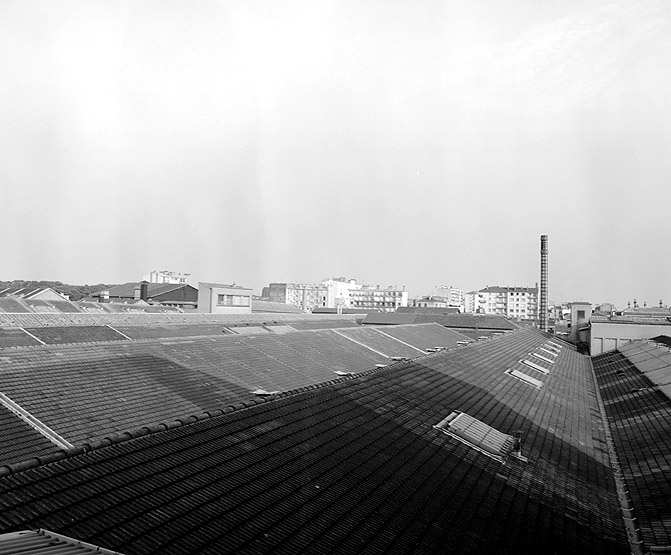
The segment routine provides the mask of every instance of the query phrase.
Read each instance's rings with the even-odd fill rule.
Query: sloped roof
[[[253,313],[279,313],[302,314],[303,312],[299,307],[290,304],[277,302],[265,301],[252,299],[251,308]]]
[[[633,315],[613,315],[609,316],[593,315],[590,318],[590,323],[628,324],[651,325],[663,325],[667,326],[671,325],[671,318],[667,317],[653,317]]]
[[[671,401],[650,378],[654,375],[665,374],[667,381],[671,375],[671,361],[667,357],[665,367],[648,357],[650,346],[641,341],[627,346],[625,352],[613,351],[594,357],[593,363],[610,428],[617,457],[633,512],[629,517],[635,517],[637,526],[640,530],[643,552],[663,551],[671,547]],[[651,361],[655,364],[644,373],[637,366],[647,366]],[[666,347],[654,349],[658,351],[669,351]]]
[[[650,339],[660,344],[663,344],[669,347],[671,347],[671,337],[666,335],[661,335]]]
[[[429,323],[434,322],[450,328],[490,329],[503,331],[517,329],[519,326],[501,316],[491,315],[461,314],[445,314],[397,312],[391,313],[369,313],[363,321],[364,324],[377,325],[405,324],[414,323]]]
[[[149,283],[147,285],[147,293],[149,297],[155,297],[179,289],[186,288],[190,288],[196,291],[198,289],[188,284],[171,284]],[[128,282],[126,283],[112,286],[106,289],[109,293],[110,297],[117,298],[134,298],[136,288],[140,286],[140,282]],[[96,295],[100,295],[99,291]]]
[[[110,555],[123,555],[118,553],[103,549],[98,546],[87,544],[75,539],[44,530],[27,530],[23,531],[5,534],[0,534],[0,552],[6,555],[83,555],[87,554]]]
[[[55,293],[55,291],[49,287],[39,286],[28,286],[24,287],[16,287],[3,289],[0,293],[0,297],[4,297],[13,296],[25,299],[29,299],[39,294],[44,291],[51,291]]]
[[[397,339],[375,329],[354,327],[275,334],[272,327],[251,326],[226,329],[203,326],[131,327],[46,326],[32,329],[34,336],[49,345],[0,351],[1,392],[7,395],[37,419],[76,446],[131,429],[213,410],[253,398],[252,390],[284,391],[335,379],[335,372],[360,372],[375,368],[376,364],[389,364],[392,356],[416,357],[426,355],[420,334],[409,334],[403,339]],[[447,346],[455,333],[438,326],[431,331],[432,345]],[[94,338],[98,343],[74,343]]]
[[[118,441],[105,441],[88,452],[62,453],[50,463],[0,469],[0,530],[44,527],[106,548],[131,553],[396,553],[524,554],[529,553],[629,553],[607,451],[605,434],[587,358],[563,346],[543,389],[531,388],[503,373],[523,355],[546,344],[549,337],[531,328],[439,354],[280,395],[275,400],[255,402],[161,432],[145,429]],[[433,427],[454,410],[462,411],[506,434],[522,429],[524,462],[512,457],[504,464]]]

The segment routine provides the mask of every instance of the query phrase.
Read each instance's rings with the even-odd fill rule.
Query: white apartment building
[[[393,287],[382,288],[375,286],[357,284],[355,280],[342,278],[332,278],[323,280],[320,284],[272,283],[266,288],[269,301],[285,303],[300,307],[303,311],[308,312],[321,307],[341,309],[351,308],[364,310],[387,311],[393,311],[400,307],[408,306],[408,294],[406,290]]]
[[[465,298],[466,312],[492,314],[520,320],[538,319],[538,287],[511,287],[489,286],[483,289],[466,293]]]
[[[173,284],[187,284],[187,279],[190,274],[174,272],[165,270],[163,271],[157,271],[155,270],[143,276],[142,280],[150,283]]]
[[[458,289],[451,286],[442,285],[434,287],[433,297],[446,299],[448,306],[459,308],[463,313],[465,310],[465,294],[464,290]]]

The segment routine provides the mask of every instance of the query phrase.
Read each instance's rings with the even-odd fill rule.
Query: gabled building
[[[198,301],[198,289],[188,284],[168,284],[150,283],[145,282],[131,282],[113,286],[108,289],[93,294],[89,298],[102,302],[125,302],[144,301],[151,304],[187,308],[196,308]]]

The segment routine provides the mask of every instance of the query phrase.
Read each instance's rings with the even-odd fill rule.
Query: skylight
[[[533,362],[526,359],[520,361],[527,366],[535,370],[544,374],[549,374],[549,370]]]
[[[545,352],[546,353],[556,357],[557,355],[558,357],[558,352],[544,348],[545,347],[540,347],[540,350]]]
[[[251,392],[254,394],[260,396],[266,396],[275,395],[280,393],[280,391],[268,391],[264,389],[259,388]]]
[[[532,355],[533,356],[538,358],[550,364],[554,364],[554,360],[548,358],[544,356],[537,353],[531,353]]]
[[[514,444],[514,438],[497,430],[464,412],[454,411],[434,427],[475,449],[497,460],[503,462],[511,452]]]
[[[562,349],[561,348],[561,345],[555,343],[551,341],[548,341],[547,344],[548,345],[557,349],[558,350]]]
[[[535,387],[541,390],[543,386],[543,382],[526,374],[515,369],[509,369],[505,371],[505,373],[515,378]]]

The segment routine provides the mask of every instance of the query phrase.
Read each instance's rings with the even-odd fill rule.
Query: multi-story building
[[[378,286],[371,286],[361,285],[349,290],[350,308],[375,311],[388,312],[394,312],[398,307],[408,307],[408,293],[403,289],[398,289],[392,286],[385,288],[381,288]]]
[[[493,314],[520,320],[535,320],[538,316],[538,287],[510,287],[488,286],[483,289],[470,292],[465,295],[466,312]]]
[[[289,304],[298,307],[305,312],[312,312],[316,307],[327,307],[328,288],[323,285],[291,283],[270,283],[268,289],[268,301]]]
[[[440,285],[442,286],[436,286],[434,290],[433,297],[438,299],[440,298],[445,299],[450,307],[456,307],[465,312],[465,293],[463,290],[455,288],[451,286]]]
[[[173,284],[187,284],[187,279],[190,274],[181,273],[170,271],[158,271],[154,270],[148,274],[144,275],[142,279],[150,283]]]
[[[408,294],[404,288],[399,289],[392,286],[385,288],[374,286],[357,284],[355,280],[349,280],[345,278],[331,278],[323,280],[320,284],[270,283],[268,287],[264,289],[263,297],[272,302],[286,303],[300,307],[304,312],[311,312],[317,308],[328,308],[343,309],[350,308],[366,310],[387,311],[392,311],[401,306],[408,306]]]

